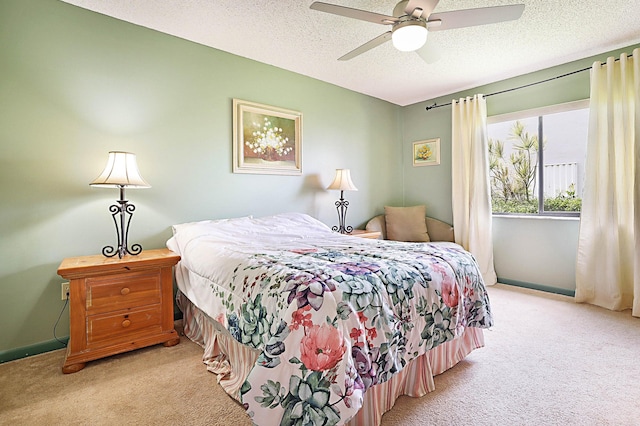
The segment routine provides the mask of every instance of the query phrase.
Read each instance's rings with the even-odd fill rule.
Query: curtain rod
[[[567,73],[554,77],[539,81],[516,87],[484,95],[485,98],[495,95],[501,94],[525,88],[565,77],[582,72],[589,70],[593,67],[591,66],[585,68],[574,71]],[[438,108],[451,105],[451,102],[443,104],[439,104],[435,103],[424,108],[428,111],[432,109]],[[628,58],[632,57],[632,54],[627,55]],[[619,61],[620,59],[616,57],[615,61]],[[601,64],[602,65],[606,65],[606,62]]]

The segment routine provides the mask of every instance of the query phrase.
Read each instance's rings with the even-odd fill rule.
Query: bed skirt
[[[400,395],[419,397],[435,390],[434,377],[452,367],[474,350],[484,346],[484,336],[481,328],[467,328],[462,335],[453,340],[440,345],[414,360],[389,381],[370,387],[364,395],[362,408],[355,417],[344,424],[351,426],[380,425],[383,414],[391,409]],[[208,370],[216,374],[218,382],[229,395],[240,402],[240,389],[261,352],[247,347],[233,338],[223,326],[200,310],[183,294],[179,290],[176,298],[178,306],[183,314],[184,335],[204,348],[203,361]]]

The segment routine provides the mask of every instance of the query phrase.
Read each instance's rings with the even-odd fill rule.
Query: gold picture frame
[[[302,175],[302,113],[281,108],[237,99],[233,99],[233,173],[240,173],[291,175]]]
[[[413,167],[439,165],[440,163],[440,138],[435,138],[431,139],[413,142],[413,148],[412,152],[413,156]]]

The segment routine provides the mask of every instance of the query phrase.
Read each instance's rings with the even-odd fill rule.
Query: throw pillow
[[[386,235],[388,240],[415,242],[429,242],[430,240],[427,230],[425,218],[426,214],[426,208],[423,204],[419,206],[405,207],[397,207],[385,206],[385,213]]]

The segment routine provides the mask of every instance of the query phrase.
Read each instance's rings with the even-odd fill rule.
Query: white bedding
[[[176,280],[178,288],[201,310],[214,319],[222,307],[211,289],[211,282],[220,283],[229,282],[232,278],[229,270],[219,268],[219,263],[230,263],[237,264],[258,250],[266,253],[293,250],[315,250],[319,243],[349,246],[355,241],[359,244],[372,244],[370,240],[334,232],[325,224],[307,215],[296,213],[285,213],[267,217],[255,218],[249,216],[229,219],[200,221],[174,225],[173,230],[174,236],[166,242],[169,249],[182,255],[182,259],[176,267]],[[209,261],[213,257],[217,258],[217,263]]]

